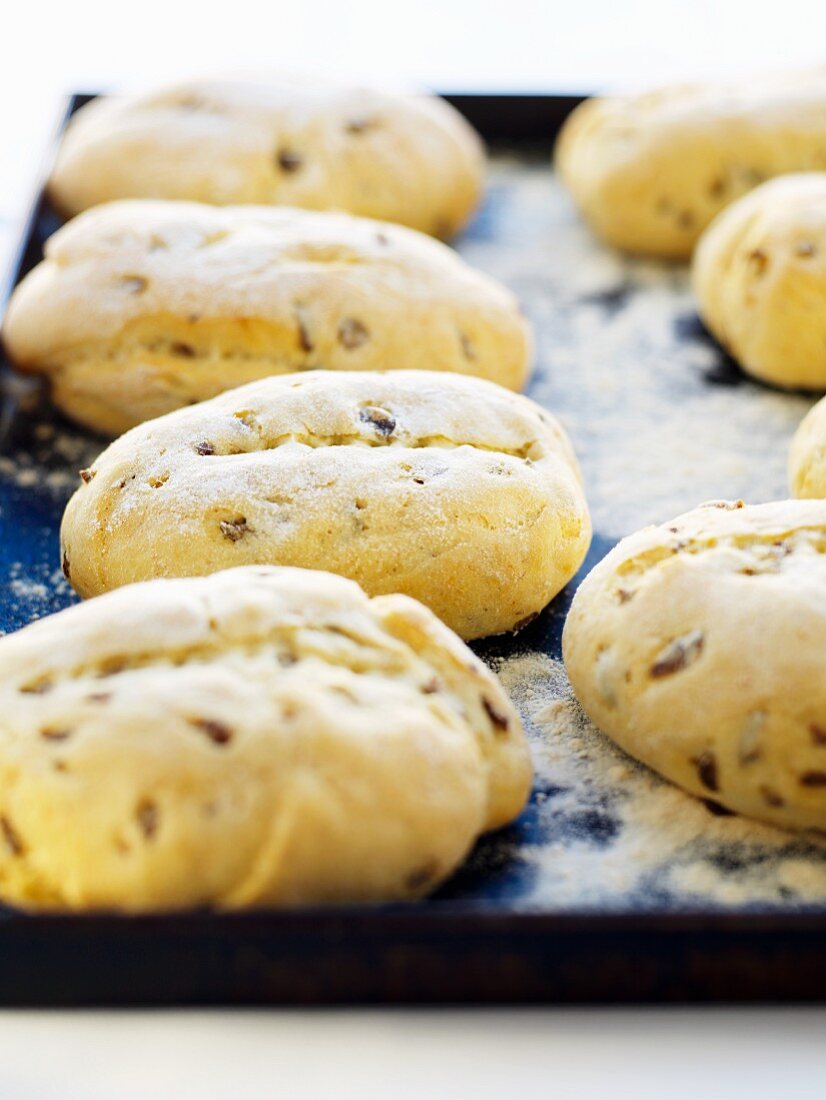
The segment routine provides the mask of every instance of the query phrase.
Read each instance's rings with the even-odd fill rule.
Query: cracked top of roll
[[[823,656],[826,651],[826,501],[783,501],[751,506],[736,502],[712,502],[661,526],[648,528],[622,541],[589,575],[575,598],[564,632],[564,660],[579,700],[592,719],[622,747],[692,793],[743,814],[789,828],[826,830],[826,680],[823,675]]]
[[[316,371],[266,379],[136,427],[113,443],[81,475],[82,483],[66,509],[61,530],[64,571],[83,596],[151,577],[204,574],[239,564],[271,563],[326,569],[356,579],[371,595],[399,591],[421,600],[466,639],[517,629],[541,610],[579,568],[590,540],[590,518],[570,440],[553,416],[528,399],[480,379],[427,371],[351,372]]]

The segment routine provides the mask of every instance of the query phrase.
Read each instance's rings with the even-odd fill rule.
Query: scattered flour
[[[624,754],[591,724],[573,697],[563,665],[536,651],[498,662],[498,675],[521,711],[528,730],[539,792],[549,792],[536,803],[539,842],[522,847],[519,856],[533,866],[535,875],[519,904],[540,908],[622,908],[687,907],[699,903],[724,907],[776,903],[812,903],[826,898],[826,846],[735,816],[718,816],[701,801],[687,795]],[[588,828],[576,830],[584,815]]]
[[[595,528],[607,537],[619,537],[651,522],[662,522],[708,499],[741,498],[753,503],[787,496],[786,458],[792,433],[815,399],[779,392],[744,378],[729,365],[721,370],[721,355],[698,327],[687,268],[624,258],[597,244],[574,213],[569,199],[542,161],[528,168],[499,161],[491,174],[490,214],[459,246],[466,259],[514,288],[535,328],[537,368],[528,393],[558,416],[571,435],[583,469]]]
[[[13,594],[19,598],[24,599],[44,599],[48,597],[50,590],[46,584],[26,578],[16,577],[12,577],[9,586]]]
[[[698,329],[686,269],[630,260],[602,248],[588,235],[544,159],[526,167],[520,159],[498,158],[492,165],[486,206],[458,247],[467,260],[513,287],[535,328],[537,366],[530,395],[559,416],[571,435],[583,469],[596,532],[610,540],[689,509],[705,499],[727,497],[758,501],[785,496],[788,441],[812,399],[779,393],[742,378]],[[530,652],[500,660],[496,667],[527,723],[537,775],[533,802],[510,853],[505,838],[491,839],[491,861],[512,860],[525,871],[507,903],[542,909],[645,909],[693,906],[801,905],[826,899],[826,849],[736,817],[720,817],[625,756],[592,726],[573,700],[562,664],[544,653]],[[73,601],[58,561],[57,530],[64,503],[78,485],[78,469],[90,465],[103,443],[56,421],[43,408],[30,415],[0,458],[0,543],[31,554],[29,560],[12,562],[0,580],[0,605],[7,630]],[[17,526],[22,499],[36,504],[37,521],[18,548]],[[473,894],[491,897],[490,877]]]

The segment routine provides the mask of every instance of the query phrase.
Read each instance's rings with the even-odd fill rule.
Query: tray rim
[[[135,915],[102,911],[86,914],[0,911],[0,1005],[356,1004],[583,1003],[691,1001],[737,1003],[771,1000],[821,1001],[826,999],[826,903],[785,910],[773,903],[740,910],[698,907],[637,912],[583,908],[556,912],[527,909],[503,912],[456,899],[411,905],[310,907],[246,912],[194,912]],[[380,974],[362,974],[349,993],[323,972],[330,949],[346,947],[348,943],[394,953],[424,949],[437,970],[450,966],[459,941],[490,964],[510,960],[510,979],[489,985],[471,972],[447,987],[434,981],[432,968],[406,989]],[[566,93],[450,92],[444,97],[468,115],[487,140],[531,147],[545,135],[549,155],[558,124],[585,97]],[[96,93],[74,93],[66,97],[57,119],[43,168],[0,284],[0,303],[4,305],[22,274],[45,198],[45,178],[60,134],[76,108]],[[174,983],[146,994],[141,982],[147,947],[158,946],[160,936],[178,946],[184,938],[205,979],[187,992]],[[252,943],[265,946],[267,959],[284,981],[238,981],[238,963]],[[87,965],[90,958],[103,968],[78,989],[74,965],[53,953],[63,942]],[[785,961],[740,987],[730,985],[743,975],[743,962],[777,957],[778,951]],[[678,981],[663,987],[645,969],[652,961],[677,967]],[[560,948],[589,963],[575,984],[562,979],[568,969]],[[640,980],[618,962],[631,947]],[[54,968],[44,980],[38,956],[45,951]],[[697,951],[704,943],[716,970],[709,973]],[[509,136],[501,131],[506,119],[517,120]],[[296,951],[304,970],[295,970]],[[533,966],[539,985],[529,978]]]

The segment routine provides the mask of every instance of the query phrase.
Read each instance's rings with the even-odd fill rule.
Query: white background
[[[0,1100],[188,1100],[256,1100],[261,1097],[391,1100],[538,1096],[562,1100],[699,1100],[822,1100],[826,1095],[826,1012],[819,1010],[616,1010],[514,1012],[0,1013]],[[9,248],[63,95],[70,90],[133,86],[200,72],[283,67],[399,84],[411,81],[446,90],[484,89],[586,91],[702,76],[718,76],[826,61],[826,0],[564,0],[409,0],[408,4],[388,0],[230,0],[226,3],[5,0],[0,76],[0,245]]]
[[[826,64],[826,0],[231,0],[195,3],[190,0],[5,0],[0,76],[0,126],[3,138],[2,167],[9,184],[0,204],[0,215],[14,216],[22,187],[35,171],[61,96],[68,91],[131,87],[198,73],[276,68],[400,84],[414,82],[447,91],[486,89],[592,91],[701,76],[717,76],[820,62]]]
[[[5,1100],[312,1100],[822,1100],[826,1091],[823,1014],[799,1010],[738,1012],[632,1011],[387,1012],[280,1012],[177,1014],[0,1014],[0,1095]]]

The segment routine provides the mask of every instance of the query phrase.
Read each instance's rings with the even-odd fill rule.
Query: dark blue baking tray
[[[154,917],[29,915],[0,909],[0,1005],[136,1005],[611,1002],[822,1000],[826,989],[826,910],[776,906],[740,911],[674,909],[667,896],[639,911],[534,912],[520,907],[534,872],[522,855],[526,846],[574,837],[599,846],[611,832],[611,818],[597,807],[577,814],[538,814],[538,804],[554,798],[553,788],[535,791],[531,803],[514,826],[482,840],[461,871],[433,897],[416,905],[240,914],[199,913]],[[4,365],[0,438],[0,629],[5,633],[75,600],[60,576],[57,529],[76,472],[103,444],[62,422],[35,385],[15,379]],[[558,127],[580,98],[571,96],[456,95],[449,97],[491,143],[504,143],[518,157],[547,156]],[[479,643],[476,651],[493,663],[516,652],[538,650],[559,659],[561,629],[576,581],[521,635]],[[41,193],[22,232],[5,293],[41,258],[43,242],[61,223]],[[495,196],[469,233],[496,233]],[[737,373],[721,352],[712,384],[738,384]],[[598,535],[580,577],[609,549]],[[72,97],[65,118],[90,97]]]

